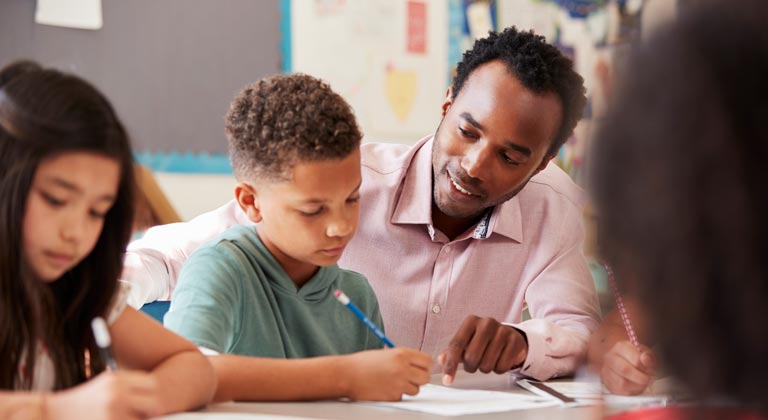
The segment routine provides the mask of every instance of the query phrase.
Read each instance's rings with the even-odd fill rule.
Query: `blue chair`
[[[170,305],[170,301],[157,301],[146,304],[141,307],[141,311],[145,313],[153,318],[162,324],[164,316],[168,312]]]

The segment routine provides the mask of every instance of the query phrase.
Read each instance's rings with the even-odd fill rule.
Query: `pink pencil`
[[[606,271],[608,278],[609,286],[611,289],[624,327],[631,343],[640,351],[640,345],[625,306],[623,299],[618,289],[617,283],[616,283],[613,271],[610,266],[605,261],[603,265]]]

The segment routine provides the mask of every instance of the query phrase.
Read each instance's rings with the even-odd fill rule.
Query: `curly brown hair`
[[[290,178],[290,171],[297,162],[309,162],[344,158],[359,147],[362,135],[350,105],[325,82],[305,74],[292,74],[269,77],[247,86],[235,97],[226,116],[226,133],[228,138],[231,164],[239,181],[256,179],[271,181],[283,181]]]

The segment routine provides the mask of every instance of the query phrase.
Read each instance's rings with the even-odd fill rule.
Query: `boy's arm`
[[[221,353],[226,352],[236,338],[240,322],[238,315],[242,305],[241,300],[242,288],[240,283],[244,274],[240,267],[247,263],[241,260],[232,250],[233,245],[227,242],[219,242],[214,245],[206,245],[191,256],[180,274],[178,286],[174,292],[170,308],[164,319],[165,327],[187,339],[196,345]]]
[[[220,208],[201,215],[188,222],[163,225],[150,228],[141,239],[132,242],[128,247],[125,258],[122,279],[132,284],[131,293],[127,301],[133,308],[140,308],[143,304],[159,300],[169,300],[172,294],[182,267],[190,255],[202,244],[214,238],[231,226],[251,223],[242,212],[236,201],[232,200]]]
[[[371,350],[347,355],[294,359],[282,359],[262,358],[232,355],[219,355],[209,357],[219,379],[214,401],[256,401],[260,400],[271,401],[333,399],[347,397],[354,400],[385,401],[399,401],[403,394],[414,395],[418,392],[419,386],[429,382],[432,361],[430,356],[412,349],[396,348],[397,349]]]

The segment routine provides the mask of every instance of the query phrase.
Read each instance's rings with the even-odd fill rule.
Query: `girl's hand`
[[[628,341],[619,341],[605,354],[600,372],[601,379],[608,390],[615,394],[626,395],[633,395],[643,393],[655,378],[655,357],[649,348],[642,346],[638,349]]]
[[[348,363],[344,371],[346,374],[347,396],[354,400],[383,401],[400,401],[403,394],[416,395],[419,391],[419,386],[429,382],[432,360],[430,355],[409,348],[393,348],[395,349],[372,350],[356,353],[349,356]]]
[[[45,419],[54,420],[76,417],[83,420],[92,419],[117,420],[130,419],[146,419],[161,414],[161,402],[158,396],[156,381],[151,375],[143,372],[129,371],[103,372],[90,381],[68,390],[52,394],[45,399]]]

